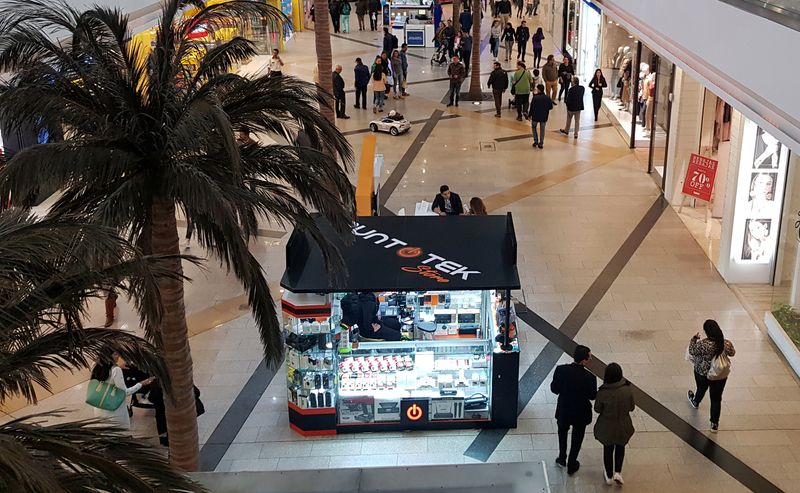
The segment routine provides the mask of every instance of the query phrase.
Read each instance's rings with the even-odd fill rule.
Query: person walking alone
[[[349,1],[345,0],[341,2],[340,11],[340,21],[341,29],[342,33],[350,33],[349,21],[351,12],[351,6]]]
[[[512,76],[511,85],[511,91],[514,96],[514,100],[517,111],[517,121],[521,121],[528,118],[528,109],[530,90],[531,75],[522,61],[517,61],[517,69]]]
[[[555,417],[557,421],[559,444],[559,454],[555,461],[558,466],[567,468],[567,474],[572,475],[580,469],[578,458],[585,434],[585,430],[592,420],[592,406],[590,401],[595,399],[597,392],[597,384],[595,376],[584,367],[591,359],[591,351],[587,346],[579,345],[575,349],[573,355],[574,362],[556,367],[550,388],[552,393],[558,395],[557,405]],[[572,428],[571,444],[567,455],[567,441],[570,428]]]
[[[461,48],[461,56],[462,62],[465,67],[465,72],[468,73],[471,67],[470,63],[472,52],[472,48],[473,40],[471,34],[467,31],[462,31],[461,36],[461,40],[460,44]]]
[[[271,77],[282,77],[282,68],[284,64],[279,54],[279,50],[277,48],[273,50],[272,56],[269,63],[269,70],[268,75]]]
[[[598,121],[599,112],[602,104],[603,90],[608,86],[601,70],[597,69],[592,79],[588,85],[591,89],[592,99],[593,97],[594,121]]]
[[[463,11],[459,14],[459,20],[460,28],[462,32],[468,32],[471,30],[473,23],[473,17],[470,11],[469,3],[465,3]]]
[[[524,19],[521,23],[520,27],[517,28],[516,33],[516,37],[518,52],[517,60],[525,61],[525,57],[527,45],[527,43],[530,37],[530,32]]]
[[[515,30],[510,22],[506,22],[505,27],[503,33],[501,37],[501,41],[504,41],[506,52],[505,61],[510,61],[515,40]]]
[[[463,65],[461,64],[458,56],[453,56],[452,62],[448,67],[447,73],[449,77],[450,96],[449,99],[448,107],[453,106],[454,103],[457,108],[458,106],[460,88],[466,75],[466,71]]]
[[[491,25],[490,30],[490,46],[492,55],[495,62],[498,61],[499,49],[501,42],[500,40],[503,32],[503,27],[499,20],[494,20]]]
[[[560,132],[565,135],[569,135],[569,130],[573,117],[575,120],[574,138],[577,139],[580,125],[580,116],[581,112],[584,108],[584,100],[585,88],[579,84],[579,80],[577,77],[573,77],[572,84],[565,98],[565,102],[567,110],[566,124],[564,129],[561,129]]]
[[[541,27],[539,27],[535,33],[532,38],[532,44],[534,56],[533,68],[540,68],[541,64],[541,57],[543,49],[543,45],[542,42],[545,38]]]
[[[331,0],[329,4],[329,12],[331,17],[332,23],[334,29],[334,33],[340,33],[341,10],[341,6],[339,2],[335,0]]]
[[[365,23],[364,19],[368,12],[368,0],[356,0],[356,13],[359,27],[359,31],[365,31]]]
[[[380,14],[382,10],[382,8],[380,0],[368,0],[368,12],[370,23],[370,31],[377,31],[378,19]]]
[[[542,68],[542,75],[545,82],[546,91],[555,105],[556,97],[558,90],[558,83],[559,79],[558,72],[558,68],[555,63],[554,55],[549,55],[546,62]]]
[[[503,94],[508,87],[508,78],[499,61],[494,61],[494,68],[489,77],[488,86],[492,91],[496,112],[496,117],[501,117],[502,99]]]
[[[533,142],[533,147],[543,148],[545,133],[546,122],[548,121],[549,113],[552,109],[554,104],[550,97],[546,94],[544,85],[540,84],[537,87],[537,92],[532,96],[529,112],[532,124]]]
[[[703,340],[698,332],[690,340],[688,353],[694,364],[694,374],[696,385],[696,391],[688,390],[688,397],[689,403],[694,409],[698,408],[704,397],[706,392],[710,390],[710,417],[712,434],[718,431],[721,408],[722,396],[730,369],[730,362],[729,358],[734,356],[736,352],[732,343],[724,337],[722,330],[716,321],[709,319],[704,322],[703,327],[706,336]],[[727,360],[727,368],[723,364]]]
[[[621,486],[624,482],[621,474],[625,451],[625,447],[635,432],[630,414],[635,408],[634,396],[629,382],[623,378],[622,368],[616,363],[611,363],[605,368],[604,381],[597,392],[594,409],[599,414],[594,427],[594,436],[603,446],[604,478],[607,485],[617,484]]]
[[[356,58],[355,62],[356,64],[354,69],[355,101],[354,109],[367,109],[366,96],[370,80],[370,73],[368,68],[363,63],[361,58]]]
[[[497,17],[500,17],[501,22],[505,25],[510,25],[509,21],[511,14],[511,4],[510,0],[497,0],[495,3],[495,7],[497,11]]]
[[[345,84],[344,79],[341,77],[342,65],[336,65],[332,77],[333,93],[335,100],[335,107],[336,117],[340,119],[347,119],[351,118],[346,114],[346,101]]]

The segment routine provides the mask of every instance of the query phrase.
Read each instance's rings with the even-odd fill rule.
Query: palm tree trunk
[[[317,60],[317,66],[319,78],[319,86],[328,93],[323,96],[329,105],[321,105],[321,112],[331,123],[335,123],[335,117],[333,109],[332,90],[332,54],[330,38],[330,16],[328,0],[314,0],[315,20],[314,26],[315,36],[315,44]]]
[[[457,34],[461,29],[459,17],[462,9],[462,0],[453,0],[452,5],[452,17],[453,25]]]
[[[193,366],[189,343],[184,300],[184,288],[182,280],[159,280],[159,286],[164,312],[161,329],[161,335],[164,356],[171,379],[172,390],[165,400],[170,453],[170,461],[176,467],[188,472],[198,470],[199,462],[199,447],[197,419],[193,380]],[[156,198],[151,208],[152,227],[151,232],[151,245],[153,254],[177,255],[180,253],[174,201]],[[175,273],[182,274],[181,260],[177,259],[168,261],[167,267]]]
[[[473,0],[473,5],[472,9],[473,15],[473,22],[471,66],[471,76],[469,92],[469,98],[473,101],[481,101],[480,71],[480,64],[481,22],[481,0]]]

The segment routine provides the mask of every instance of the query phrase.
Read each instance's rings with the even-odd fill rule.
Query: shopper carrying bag
[[[101,357],[92,369],[91,378],[87,391],[86,403],[93,407],[95,417],[106,418],[119,428],[130,429],[130,417],[125,403],[128,395],[135,393],[144,386],[151,384],[156,379],[153,377],[147,378],[130,387],[126,387],[122,370],[127,367],[125,360],[116,352],[111,355]]]
[[[696,333],[690,341],[688,351],[694,363],[694,372],[696,387],[695,391],[690,390],[687,392],[689,404],[697,410],[707,390],[710,394],[710,410],[711,432],[714,433],[718,432],[722,396],[731,368],[730,357],[735,356],[735,349],[732,343],[724,338],[721,328],[715,320],[705,320],[703,327],[706,338],[701,340],[700,334]]]
[[[594,410],[599,414],[594,427],[594,437],[603,445],[604,473],[605,483],[609,485],[617,484],[621,486],[624,482],[621,474],[625,451],[625,447],[635,432],[630,414],[635,408],[635,403],[631,385],[623,376],[621,367],[616,363],[610,363],[606,368],[604,376],[604,382],[598,390],[594,406]]]

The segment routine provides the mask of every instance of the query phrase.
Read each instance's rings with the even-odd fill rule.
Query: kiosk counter
[[[510,290],[519,288],[513,220],[511,216],[425,217],[359,217],[349,239],[339,237],[325,220],[317,220],[321,231],[341,252],[346,272],[339,283],[331,281],[318,245],[304,232],[295,230],[287,246],[287,267],[281,283],[285,289],[282,304],[285,319],[287,379],[290,427],[304,435],[416,429],[480,428],[511,428],[516,426],[519,360],[519,347],[516,338],[516,319],[510,301]]]

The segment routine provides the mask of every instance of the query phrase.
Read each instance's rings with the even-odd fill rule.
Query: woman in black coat
[[[591,89],[592,93],[594,113],[594,122],[598,121],[599,111],[601,106],[603,94],[603,90],[607,87],[607,83],[600,69],[597,69],[593,77],[588,85]]]

